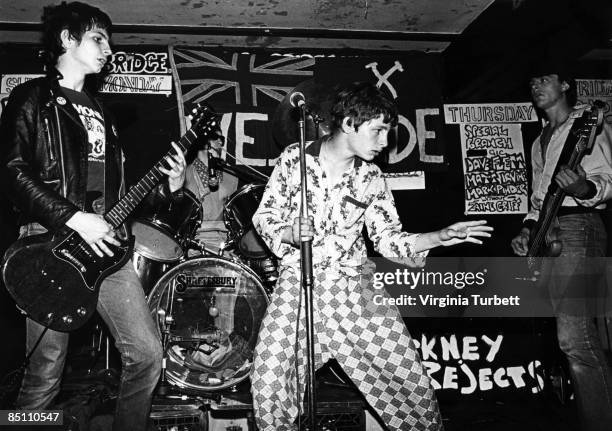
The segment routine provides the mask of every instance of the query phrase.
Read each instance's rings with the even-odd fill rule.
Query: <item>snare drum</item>
[[[183,257],[186,251],[186,240],[194,237],[202,217],[202,211],[200,203],[194,194],[188,190],[184,190],[184,197],[180,201],[170,202],[161,206],[151,215],[136,219],[132,224],[132,232],[135,237],[135,250],[142,256],[157,262],[174,262]]]
[[[251,269],[239,263],[218,257],[193,258],[182,262],[165,273],[157,283],[148,298],[149,307],[160,335],[165,334],[167,342],[166,376],[170,383],[181,388],[205,391],[218,390],[234,386],[248,377],[259,330],[268,304],[268,296],[257,276]]]

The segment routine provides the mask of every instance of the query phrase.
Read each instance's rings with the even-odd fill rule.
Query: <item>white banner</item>
[[[446,124],[462,124],[469,123],[473,124],[494,123],[511,123],[534,122],[538,120],[535,108],[531,102],[526,102],[522,103],[502,103],[480,104],[454,104],[444,105],[445,120]]]
[[[23,83],[35,78],[40,77],[45,75],[42,74],[3,74],[0,84],[0,93],[5,93],[7,94],[11,92],[13,88]]]
[[[159,94],[169,96],[172,90],[172,79],[171,75],[152,75],[130,74],[111,74],[104,77],[100,92],[105,93],[122,93],[145,94]]]

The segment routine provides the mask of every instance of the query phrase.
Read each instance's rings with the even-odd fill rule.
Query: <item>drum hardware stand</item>
[[[161,309],[158,312],[158,316],[161,328],[162,358],[162,365],[159,382],[156,392],[157,395],[164,397],[170,394],[171,388],[167,380],[166,371],[167,351],[169,347],[169,327],[175,321],[171,315],[166,315],[165,310]]]
[[[102,351],[102,344],[104,341],[104,353],[105,357],[104,368],[97,373],[105,378],[114,379],[118,378],[117,372],[110,367],[110,338],[105,332],[104,328],[98,323],[94,326],[94,333],[92,336],[92,354],[93,358],[87,371],[87,375],[91,376],[96,363],[99,356]]]
[[[188,238],[186,239],[187,247],[187,248],[199,251],[204,256],[212,254],[214,254],[211,250],[207,248],[203,242],[195,239]]]
[[[301,280],[301,286],[304,293],[307,347],[306,358],[307,364],[307,394],[308,398],[307,403],[310,431],[317,431],[316,412],[316,403],[314,341],[313,302],[312,292],[313,286],[312,245],[312,240],[302,240],[300,230],[300,248]],[[302,93],[296,92],[291,96],[291,104],[300,109],[300,118],[298,122],[299,130],[299,147],[300,163],[301,185],[301,212],[300,217],[305,220],[309,219],[308,210],[306,164],[305,145],[306,137],[305,133],[306,115],[311,113],[307,107]],[[297,97],[292,96],[301,96],[301,100]]]

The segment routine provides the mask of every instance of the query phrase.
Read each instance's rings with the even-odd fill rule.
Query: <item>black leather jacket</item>
[[[79,210],[84,210],[86,191],[88,162],[87,158],[88,148],[87,133],[76,111],[61,90],[58,81],[61,75],[49,76],[29,81],[13,89],[0,119],[0,149],[2,168],[2,177],[6,193],[20,211],[20,225],[36,221],[49,230],[57,230],[63,228],[67,220]],[[99,107],[104,117],[106,135],[105,162],[105,198],[107,209],[118,200],[125,190],[122,156],[115,127],[108,112]],[[161,195],[169,195],[168,186]]]

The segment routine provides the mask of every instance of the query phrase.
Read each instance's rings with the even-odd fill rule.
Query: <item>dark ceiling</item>
[[[612,78],[612,0],[525,0],[519,1],[497,0],[466,29],[458,40],[453,42],[444,52],[447,74],[445,94],[454,99],[477,102],[482,88],[486,88],[486,98],[507,100],[510,95],[520,94],[516,86],[523,86],[525,93],[527,80],[535,65],[548,62],[563,63],[575,73],[583,73],[585,62],[598,63],[598,73],[606,73],[601,78]]]
[[[178,44],[276,49],[348,50],[405,51],[439,52],[443,55],[445,67],[445,93],[451,99],[476,102],[480,99],[506,98],[525,83],[531,67],[543,58],[554,58],[574,62],[580,59],[612,65],[612,0],[240,0],[88,0],[110,14],[115,23],[113,39],[115,44]],[[40,0],[0,0],[0,42],[37,42],[39,35]],[[608,68],[604,77],[612,76],[612,68]]]

